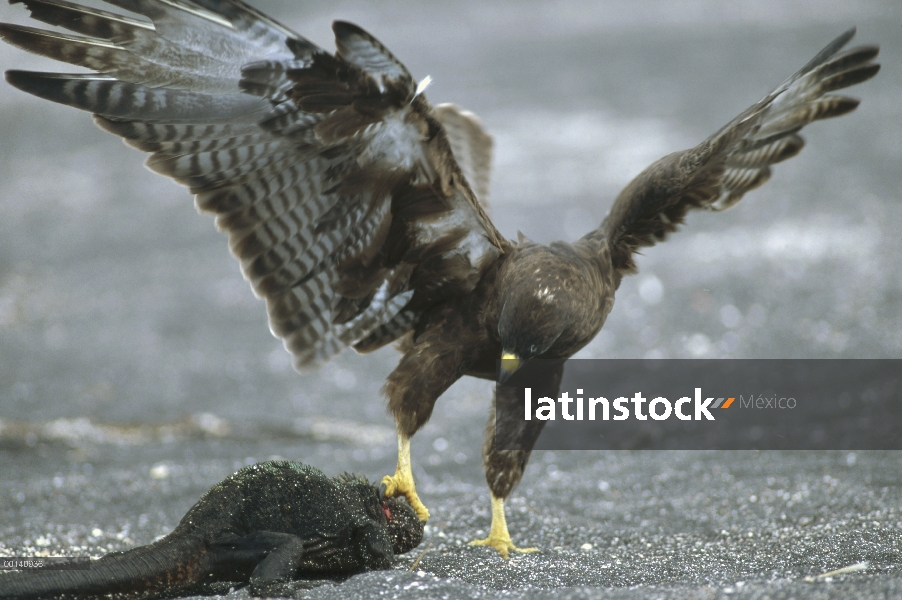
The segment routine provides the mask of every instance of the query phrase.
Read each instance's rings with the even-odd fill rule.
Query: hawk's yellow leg
[[[393,497],[403,495],[407,500],[408,504],[412,507],[421,521],[426,522],[429,518],[429,511],[420,500],[416,492],[411,468],[410,449],[410,439],[398,433],[398,459],[396,473],[392,476],[384,476],[381,483],[385,497]]]
[[[495,497],[493,494],[491,499],[492,507],[492,520],[490,532],[487,538],[470,542],[471,545],[484,546],[490,546],[499,552],[503,558],[508,559],[510,551],[525,553],[538,551],[536,548],[519,548],[514,545],[509,534],[506,522],[504,504],[504,499]]]

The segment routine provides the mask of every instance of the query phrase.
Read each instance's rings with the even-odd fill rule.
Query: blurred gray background
[[[253,4],[326,48],[334,48],[329,25],[334,18],[356,22],[376,36],[420,78],[431,74],[430,101],[456,103],[478,114],[496,141],[491,197],[492,217],[503,234],[514,238],[518,229],[536,241],[572,240],[600,223],[617,192],[644,167],[664,154],[696,144],[791,74],[851,24],[859,27],[854,43],[880,43],[882,70],[875,79],[849,91],[863,102],[853,114],[807,127],[803,154],[777,167],[771,181],[725,214],[692,214],[681,231],[639,259],[640,274],[624,281],[604,329],[579,357],[890,358],[902,355],[902,204],[900,200],[902,145],[902,11],[897,1],[571,1],[320,3],[271,0]],[[99,553],[148,541],[171,528],[204,489],[242,464],[274,455],[310,461],[330,473],[355,469],[375,478],[394,469],[394,429],[378,390],[398,357],[391,347],[365,357],[349,351],[318,372],[299,376],[267,327],[264,306],[253,295],[208,215],[198,216],[185,189],[142,168],[143,155],[94,127],[87,114],[34,98],[1,83],[0,99],[0,553],[47,550]],[[441,550],[444,536],[472,537],[489,523],[479,450],[492,387],[486,382],[461,381],[440,399],[431,423],[413,440],[415,473],[428,506],[439,509],[431,545]],[[713,467],[707,453],[536,453],[513,506],[537,489],[550,504],[557,485],[570,480],[591,509],[574,507],[571,522],[548,524],[538,498],[515,513],[551,528],[528,542],[565,547],[567,527],[600,527],[599,539],[618,538],[607,518],[631,507],[624,497],[608,498],[632,466],[654,469],[636,481],[640,487],[665,471],[689,473]],[[837,469],[861,468],[847,484],[851,496],[873,484],[873,472],[898,506],[898,454],[779,455],[789,490],[796,476],[817,487]],[[0,69],[78,70],[0,45]],[[768,471],[756,468],[735,475],[760,498],[775,485]],[[26,24],[26,10],[2,4],[0,20]],[[648,581],[697,581],[680,569]],[[813,510],[830,516],[838,509],[821,493]],[[630,578],[579,583],[569,585],[632,586]],[[640,518],[615,525],[641,534]],[[467,570],[445,576],[481,581]],[[721,573],[713,579],[728,583],[737,577]]]

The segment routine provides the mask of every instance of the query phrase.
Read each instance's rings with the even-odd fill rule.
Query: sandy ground
[[[775,169],[774,179],[726,214],[694,214],[682,232],[640,258],[640,274],[625,281],[603,332],[580,354],[585,357],[896,358],[902,354],[900,205],[902,16],[894,2],[780,2],[737,3],[695,2],[446,2],[332,3],[328,8],[273,1],[257,4],[313,41],[331,46],[329,21],[348,19],[375,33],[419,77],[431,74],[430,101],[454,101],[479,114],[496,141],[492,215],[503,234],[513,237],[518,229],[540,242],[577,237],[600,221],[618,190],[655,158],[700,141],[789,75],[849,25],[859,25],[858,42],[881,43],[883,72],[851,93],[864,101],[854,114],[807,128],[804,153]],[[0,505],[0,554],[99,554],[149,542],[170,530],[206,488],[245,463],[277,456],[309,462],[331,474],[350,469],[377,478],[394,467],[394,436],[378,390],[398,356],[390,348],[366,357],[346,353],[318,373],[296,375],[209,217],[198,217],[186,192],[141,168],[141,155],[93,127],[88,116],[29,97],[0,84]],[[536,452],[508,511],[514,540],[541,550],[504,563],[490,551],[463,545],[489,528],[489,509],[479,453],[491,386],[464,380],[447,392],[413,446],[418,488],[434,515],[424,544],[390,572],[368,574],[305,592],[312,598],[398,597],[808,598],[889,597],[900,591],[900,453]],[[0,68],[73,70],[2,46]],[[3,5],[0,20],[25,22],[25,10]],[[865,562],[867,567],[852,573],[816,578],[820,574]]]

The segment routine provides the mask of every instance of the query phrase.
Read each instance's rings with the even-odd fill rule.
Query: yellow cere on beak
[[[503,385],[511,376],[516,371],[522,366],[523,361],[513,353],[503,352],[501,358],[497,382],[499,385]]]
[[[501,368],[509,373],[512,373],[518,369],[521,365],[521,360],[515,355],[511,353],[502,353],[501,360]]]

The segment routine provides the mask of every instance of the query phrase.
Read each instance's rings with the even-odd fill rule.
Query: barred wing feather
[[[487,194],[490,141],[473,116],[454,108],[432,109],[403,64],[367,32],[349,23],[335,22],[337,52],[332,55],[238,0],[106,0],[139,16],[133,17],[81,6],[64,0],[21,0],[35,19],[73,32],[63,33],[0,23],[1,38],[28,51],[94,70],[97,74],[78,75],[9,71],[6,80],[28,93],[95,113],[96,124],[150,155],[148,167],[189,187],[199,210],[215,213],[217,226],[228,234],[230,247],[255,292],[265,300],[273,333],[283,339],[299,368],[319,364],[349,345],[366,352],[397,339],[415,325],[420,312],[439,299],[471,291],[485,270],[507,247],[479,203],[466,175],[472,176],[481,199]],[[450,121],[455,138],[450,141],[441,123]]]

